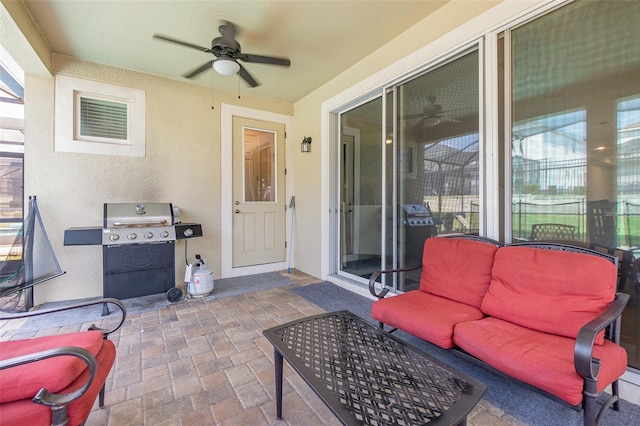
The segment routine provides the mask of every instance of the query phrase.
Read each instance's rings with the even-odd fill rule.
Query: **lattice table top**
[[[306,318],[267,330],[265,334],[277,349],[330,407],[335,399],[355,416],[356,424],[383,425],[387,424],[402,425],[426,424],[441,416],[457,404],[459,411],[467,409],[464,415],[477,403],[486,389],[484,385],[438,361],[372,325],[347,311],[341,311]],[[328,392],[333,398],[324,398]],[[341,419],[348,424],[350,419]]]

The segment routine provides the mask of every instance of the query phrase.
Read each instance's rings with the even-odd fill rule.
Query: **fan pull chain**
[[[212,89],[211,94],[211,109],[214,110],[214,76],[212,72],[211,74],[211,85]]]

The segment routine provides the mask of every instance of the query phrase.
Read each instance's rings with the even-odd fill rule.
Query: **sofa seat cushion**
[[[453,328],[457,323],[479,319],[484,316],[478,308],[426,293],[419,290],[413,290],[397,296],[385,298],[373,303],[371,317],[388,325],[399,329],[446,349],[453,347]]]
[[[86,364],[78,358],[70,356],[59,356],[0,371],[0,403],[14,401],[33,397],[40,389],[44,388],[51,392],[57,393],[71,385],[86,368]],[[0,355],[4,360],[15,357],[45,350],[67,346],[74,346],[84,348],[96,356],[102,348],[104,341],[102,331],[84,331],[80,332],[29,339],[13,340],[0,342]]]
[[[582,400],[583,378],[575,371],[574,362],[575,339],[543,333],[513,324],[496,318],[487,317],[481,320],[462,323],[455,326],[454,342],[457,346],[507,375],[539,388],[573,405],[579,405]],[[602,360],[596,391],[601,391],[626,371],[627,355],[625,349],[607,340],[602,345],[594,347],[593,356]]]
[[[527,247],[501,247],[496,254],[493,266],[491,282],[481,306],[485,314],[535,330],[575,338],[581,327],[605,311],[615,297],[617,270],[613,263],[592,255]],[[602,345],[603,338],[601,334],[596,341]]]
[[[100,351],[96,356],[98,367],[95,378],[87,392],[68,406],[69,426],[78,426],[84,424],[92,409],[100,390],[110,371],[115,359],[116,353],[115,345],[110,340],[105,340]],[[52,419],[50,407],[31,402],[31,397],[17,401],[1,404],[0,426],[22,424],[32,426],[51,426]],[[71,392],[81,387],[85,384],[89,377],[89,370],[85,369],[71,384],[59,393],[66,393]]]
[[[480,308],[481,303],[489,285],[494,257],[497,247],[491,244],[471,240],[451,238],[430,238],[425,241],[423,256],[423,266],[420,284],[420,290],[455,301]]]

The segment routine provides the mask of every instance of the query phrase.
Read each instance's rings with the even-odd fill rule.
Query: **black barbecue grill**
[[[437,235],[437,225],[443,224],[439,217],[434,217],[429,206],[425,204],[409,204],[403,206],[403,220],[405,235],[405,261],[403,267],[421,263],[424,243],[426,239]]]
[[[175,286],[175,240],[202,236],[201,224],[191,223],[175,223],[174,210],[171,203],[109,203],[104,205],[103,227],[70,228],[65,230],[64,245],[103,245],[103,296],[120,299],[125,299],[160,293],[167,293],[167,298],[171,301],[179,300],[183,294]]]

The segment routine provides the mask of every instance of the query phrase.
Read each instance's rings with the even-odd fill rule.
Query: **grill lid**
[[[161,226],[170,226],[174,224],[173,208],[171,203],[104,203],[104,228],[140,227]]]

